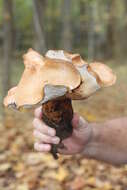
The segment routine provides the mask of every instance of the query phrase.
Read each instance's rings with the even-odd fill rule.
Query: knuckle
[[[39,125],[36,125],[35,128],[35,130],[40,131],[40,129]]]
[[[34,143],[34,149],[37,150],[38,150],[38,143],[36,143],[38,142]]]
[[[47,129],[47,127],[45,123],[43,121],[42,123],[41,121],[40,126],[42,129]]]
[[[48,134],[49,127],[44,123],[42,123],[44,122],[40,123],[39,127],[41,131],[42,132],[43,132],[47,134]]]
[[[35,129],[33,132],[34,137],[35,136],[36,137],[38,133]]]
[[[45,152],[49,152],[50,150],[50,146],[47,144],[43,144],[35,143],[34,145],[34,149],[38,151]]]
[[[36,127],[37,125],[37,118],[34,118],[33,121],[33,126]]]
[[[41,123],[39,119],[35,118],[33,122],[33,125],[35,129],[39,130],[43,130],[43,123]]]
[[[45,142],[50,143],[52,143],[52,138],[48,136],[45,136],[44,138]]]
[[[52,137],[56,135],[56,130],[48,126],[45,127],[47,127],[46,131],[48,135],[52,136]]]
[[[39,122],[37,126],[36,127],[37,131],[38,130],[42,133],[43,133],[47,132],[47,128],[46,125],[40,122]]]
[[[42,114],[42,106],[37,108],[36,108],[34,112],[34,116],[37,118],[40,118]]]

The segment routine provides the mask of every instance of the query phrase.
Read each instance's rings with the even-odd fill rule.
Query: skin
[[[104,123],[89,123],[77,114],[74,114],[73,120],[72,121],[73,131],[72,136],[62,141],[66,148],[67,149],[59,149],[59,153],[61,154],[70,155],[81,154],[85,157],[90,159],[94,159],[99,161],[103,161],[110,164],[115,165],[127,164],[127,118],[120,118],[108,121]],[[36,150],[40,152],[49,152],[51,149],[51,144],[58,144],[60,141],[59,137],[56,137],[55,132],[55,130],[46,125],[42,120],[42,114],[41,107],[35,110],[35,117],[33,121],[34,130],[33,134],[36,139],[36,141],[34,145],[35,150]]]

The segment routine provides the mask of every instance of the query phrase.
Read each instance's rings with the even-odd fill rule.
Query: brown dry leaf
[[[26,185],[30,188],[28,189],[35,189],[36,186],[38,182],[38,175],[36,171],[35,172],[34,174],[34,170],[31,174],[25,176],[24,174],[22,181],[26,184],[28,184]]]
[[[29,190],[28,185],[26,184],[20,184],[17,186],[17,190]]]
[[[13,166],[13,168],[16,172],[20,172],[24,170],[25,170],[25,166],[24,163],[20,162],[19,162]]]
[[[18,145],[15,143],[13,143],[10,148],[11,152],[15,155],[19,153],[19,145]]]
[[[59,163],[56,159],[55,161],[51,154],[42,154],[42,163],[46,165],[44,166],[46,166],[52,169],[55,169],[59,167]]]
[[[103,189],[106,190],[112,190],[113,188],[113,186],[108,182],[107,182],[103,185]]]
[[[63,167],[62,166],[57,169],[59,170],[54,170],[48,171],[44,173],[43,177],[48,178],[54,179],[60,182],[64,181],[68,176],[69,174],[67,170]]]
[[[6,160],[7,159],[7,155],[5,151],[4,153],[1,153],[0,156],[0,162],[2,162]]]
[[[51,183],[51,179],[49,182],[49,179],[47,178],[42,178],[44,179],[40,179],[39,182],[39,186],[42,187],[47,186],[47,183],[48,185],[50,181]]]
[[[0,172],[4,172],[11,168],[11,164],[9,163],[4,163],[0,165]]]
[[[3,138],[0,138],[0,152],[2,152],[6,150],[8,146],[8,142],[6,138],[7,137]]]
[[[62,186],[58,181],[50,179],[42,179],[40,182],[39,186],[41,187],[36,190],[65,190],[63,183]],[[43,182],[44,180],[44,184]],[[68,190],[67,188],[66,190]]]
[[[22,148],[24,147],[24,141],[23,136],[18,136],[12,143],[10,147],[11,152],[16,155],[16,154],[20,154],[21,155]]]
[[[28,154],[27,153],[24,157],[24,160],[27,165],[36,165],[42,162],[42,154],[40,153],[34,152],[36,153],[33,152]]]
[[[65,180],[68,176],[69,174],[67,170],[63,167],[61,167],[58,169],[58,173],[56,175],[56,180],[60,181],[61,182]]]
[[[17,179],[23,178],[24,174],[24,171],[20,172],[16,172],[15,175]]]
[[[67,189],[72,190],[80,190],[84,187],[85,183],[85,178],[80,176],[78,177],[77,177],[72,181],[67,183],[66,185]]]
[[[26,165],[30,166],[34,165],[33,166],[35,165],[42,164],[46,167],[48,167],[52,169],[58,168],[58,163],[57,161],[53,159],[52,155],[48,154],[40,153],[36,152],[32,152],[32,153],[25,154],[23,157],[24,163],[25,161]]]
[[[96,187],[96,181],[95,177],[91,177],[85,180],[86,185],[93,186],[91,187]]]
[[[37,184],[39,183],[40,177],[40,172],[43,171],[44,167],[45,166],[40,165],[36,166],[29,166],[29,167],[27,166],[24,171],[23,176],[22,175],[20,181],[21,181],[25,184],[27,184],[30,190],[32,189],[32,190],[36,188]]]
[[[6,117],[4,120],[4,127],[8,128],[6,129],[13,128],[15,126],[15,122],[13,118],[13,114],[9,114],[9,111],[7,109],[8,114],[7,112]]]

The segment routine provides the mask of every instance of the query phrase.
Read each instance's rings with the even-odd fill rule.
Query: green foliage
[[[2,23],[3,17],[2,12],[3,2],[4,1],[0,0],[0,26]]]
[[[14,17],[15,21],[14,19],[17,28],[23,31],[24,29],[27,33],[27,30],[31,28],[32,18],[33,11],[32,10],[32,1],[30,0],[25,1],[19,0],[14,0]]]
[[[110,42],[108,40],[109,36],[111,39],[115,32],[121,36],[118,37],[124,41],[127,26],[126,17],[127,17],[126,10],[127,10],[126,1],[124,0],[119,1],[119,0],[114,1],[112,0],[81,0],[75,1],[77,0],[71,0],[71,7],[70,14],[72,37],[71,35],[72,43],[72,47],[74,51],[78,51],[82,54],[88,56],[89,51],[88,53],[89,35],[91,31],[94,36],[92,40],[95,45],[94,50],[96,55],[97,55],[96,51],[98,51],[102,54],[108,55],[103,51],[108,51],[108,47]],[[25,0],[27,1],[19,0],[13,0],[14,20],[14,24],[16,37],[15,38],[16,44],[16,48],[19,50],[27,49],[29,47],[33,46],[34,40],[33,14],[33,0]],[[63,13],[63,6],[64,0],[46,0],[45,3],[43,25],[44,37],[46,40],[47,49],[54,48],[52,49],[62,47],[61,42],[62,37],[64,16]],[[0,34],[2,30],[2,22],[3,18],[2,9],[2,5],[4,0],[0,0]],[[111,43],[109,47],[114,48],[112,43]],[[113,15],[113,10],[115,15],[116,16],[111,16]],[[95,46],[99,44],[99,48]],[[121,44],[123,42],[120,40]],[[118,39],[117,37],[114,38]]]

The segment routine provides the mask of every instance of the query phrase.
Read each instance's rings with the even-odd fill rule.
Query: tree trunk
[[[117,13],[119,12],[119,2],[120,4],[119,0],[112,0],[109,6],[109,22],[107,32],[107,37],[108,41],[107,39],[108,44],[107,45],[109,52],[110,59],[111,58],[117,58],[121,57],[121,42],[119,28],[118,30],[119,25],[118,21],[118,17]]]
[[[121,46],[122,46],[121,49],[121,54],[123,55],[122,59],[126,61],[124,61],[126,64],[127,50],[127,44],[125,38],[126,40],[127,30],[127,1],[125,0],[121,0],[123,1],[119,1],[121,2],[122,12],[120,16],[121,16],[121,21],[119,18],[120,24],[122,19],[122,27],[119,29],[123,30],[121,32],[121,40],[120,38]]]
[[[72,47],[72,39],[71,24],[71,8],[72,4],[71,0],[64,0],[62,6],[63,13],[62,18],[63,22],[62,33],[62,40],[61,45],[63,50],[64,49],[70,51],[71,51]]]
[[[46,45],[44,31],[44,12],[45,8],[46,0],[33,0],[33,12],[34,10],[33,19],[34,23],[35,35],[35,49],[41,53],[45,53],[46,51]]]
[[[89,3],[88,11],[89,19],[88,34],[88,59],[89,61],[93,61],[95,57],[95,24],[96,8],[96,2],[93,1],[92,3]]]
[[[86,14],[87,12],[87,3],[84,2],[86,1],[80,0],[79,4],[80,8],[80,16],[79,18],[80,22],[80,26],[78,27],[79,29],[80,40],[79,47],[80,45],[80,50],[81,54],[85,55],[83,54],[85,53],[84,50],[87,49],[88,39],[87,41],[88,35],[88,22],[86,22],[86,17],[88,17],[88,14]]]
[[[4,57],[3,65],[2,72],[3,77],[2,75],[3,80],[2,85],[3,83],[3,95],[4,97],[6,93],[10,86],[10,73],[12,58],[13,41],[13,0],[3,0],[3,20],[4,18],[3,22],[4,24],[3,28],[4,32],[3,31],[4,39],[4,48],[3,46],[4,53],[3,51]]]

